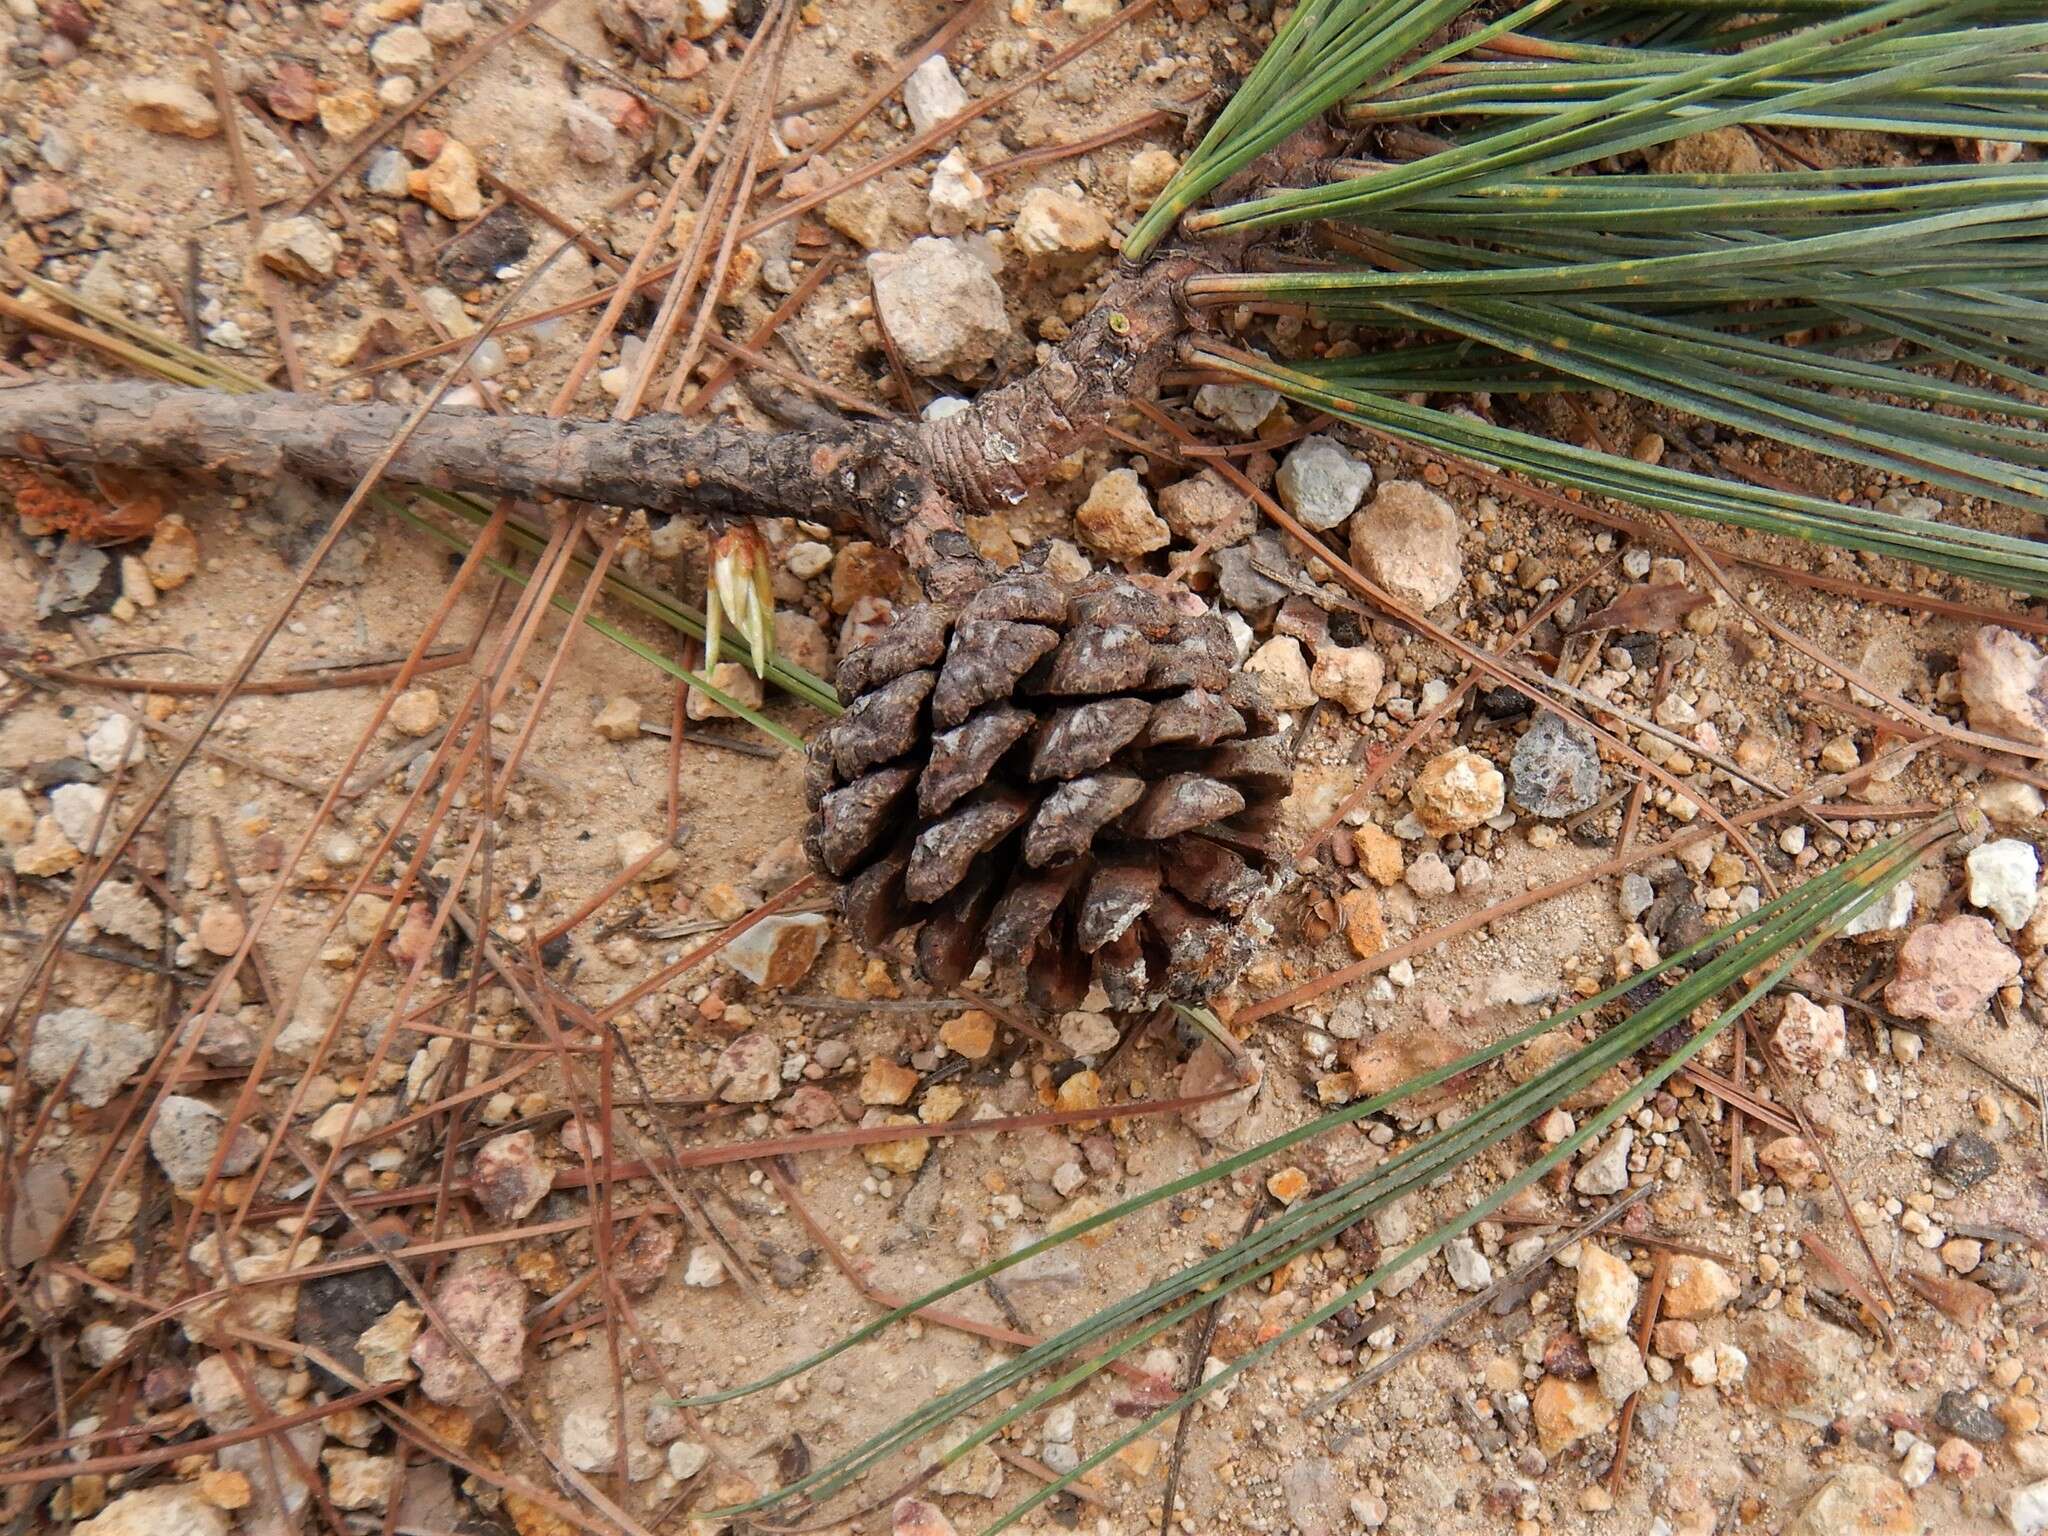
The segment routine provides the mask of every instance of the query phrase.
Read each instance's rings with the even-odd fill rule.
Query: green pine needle
[[[814,1505],[829,1499],[892,1457],[946,1435],[938,1463],[951,1464],[1211,1304],[1322,1246],[1398,1198],[1429,1188],[1503,1142],[1709,1004],[1715,1016],[1565,1142],[1284,1332],[1193,1389],[997,1519],[983,1535],[992,1536],[1127,1445],[1356,1301],[1399,1267],[1422,1260],[1611,1128],[1851,918],[1905,876],[1927,852],[1954,833],[1953,821],[1932,830],[1869,850],[1731,923],[1728,928],[1533,1026],[1385,1093],[1338,1111],[1090,1217],[909,1301],[831,1346],[749,1383],[686,1401],[691,1407],[732,1400],[788,1380],[874,1338],[920,1310],[1062,1244],[1251,1167],[1465,1072],[1486,1066],[1538,1036],[1594,1013],[1652,982],[1670,980],[1654,999],[1533,1078],[1335,1189],[1284,1210],[1237,1244],[1192,1263],[933,1399],[868,1439],[756,1500],[711,1514],[728,1519],[798,1499]],[[960,1417],[1011,1391],[1023,1393],[962,1437]]]
[[[1306,0],[1133,236],[1126,254],[1143,254],[1177,222],[1192,233],[1300,229],[1309,241],[1257,271],[1204,273],[1185,284],[1188,301],[1241,315],[1300,310],[1359,331],[1365,354],[1287,366],[1204,341],[1190,359],[1392,436],[1513,469],[1570,490],[1919,563],[2030,595],[2048,595],[2048,565],[2032,540],[1913,520],[1576,448],[1410,401],[1415,394],[1613,389],[1667,410],[1967,496],[2048,514],[2048,166],[1921,164],[1715,175],[1618,172],[1653,147],[1707,131],[1765,127],[1845,127],[1919,135],[1948,149],[1952,134],[2048,142],[2048,20],[1996,0],[1823,0],[1773,7],[1739,24],[1708,9],[1599,3],[1519,9],[1404,61],[1392,44],[1424,10],[1392,0]],[[1340,161],[1308,185],[1250,189],[1240,201],[1197,211],[1197,203],[1328,102],[1338,85],[1355,124],[1427,117],[1447,147],[1406,163]]]
[[[1727,481],[1556,441],[1373,392],[1315,372],[1293,369],[1211,344],[1194,350],[1196,364],[1276,391],[1360,426],[1376,429],[1441,452],[1499,465],[1541,481],[1662,511],[1838,547],[1902,559],[2029,595],[2048,596],[2048,547],[2036,541],[1861,508],[1738,481]]]

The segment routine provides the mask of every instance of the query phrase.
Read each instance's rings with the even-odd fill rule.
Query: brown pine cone
[[[870,950],[915,923],[917,970],[932,987],[954,988],[986,953],[997,970],[1023,971],[1031,999],[1048,1010],[1076,1006],[1094,978],[1119,1010],[1139,1007],[1149,995],[1199,1003],[1231,983],[1250,956],[1262,928],[1253,905],[1266,888],[1265,815],[1287,792],[1292,773],[1275,718],[1253,677],[1240,670],[1226,625],[1212,612],[1183,610],[1119,577],[1095,577],[1075,586],[1027,569],[992,579],[955,610],[932,602],[908,609],[880,638],[842,661],[836,685],[849,710],[811,742],[806,847],[817,870],[842,882],[839,905],[857,942]]]

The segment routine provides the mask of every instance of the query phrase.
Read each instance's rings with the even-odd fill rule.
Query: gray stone
[[[1924,1486],[1934,1475],[1936,1468],[1936,1447],[1928,1441],[1915,1438],[1899,1463],[1899,1480],[1910,1489],[1916,1489]]]
[[[117,310],[126,308],[127,292],[114,257],[109,253],[98,256],[78,283],[78,290],[83,297],[106,308]]]
[[[1354,458],[1341,444],[1326,435],[1309,435],[1290,450],[1275,479],[1278,498],[1295,517],[1311,528],[1327,531],[1353,514],[1374,480],[1371,467]]]
[[[1593,1196],[1612,1195],[1624,1190],[1628,1183],[1628,1160],[1635,1134],[1633,1128],[1624,1125],[1584,1164],[1574,1179],[1573,1187],[1578,1193]]]
[[[1976,796],[1978,806],[1997,826],[2019,825],[2040,818],[2048,805],[2040,790],[2031,785],[2014,780],[2000,779],[1978,789]]]
[[[683,1276],[683,1283],[692,1288],[713,1289],[723,1284],[726,1274],[724,1261],[719,1251],[709,1244],[701,1244],[692,1248],[687,1260]]]
[[[1279,536],[1271,532],[1260,532],[1247,543],[1216,551],[1213,555],[1217,570],[1218,591],[1225,604],[1256,622],[1277,607],[1290,590],[1254,568],[1254,561],[1272,569],[1291,570],[1294,564]]]
[[[1335,1038],[1349,1040],[1360,1038],[1364,1033],[1366,1022],[1364,1003],[1357,998],[1349,998],[1338,1003],[1324,1022],[1323,1029]]]
[[[331,984],[318,968],[303,971],[297,994],[293,1001],[291,1016],[275,1042],[276,1052],[296,1060],[307,1060],[316,1051],[337,1011],[339,1000]]]
[[[204,1102],[182,1095],[171,1095],[163,1101],[149,1137],[151,1151],[175,1188],[194,1189],[205,1179],[219,1150],[226,1127],[225,1117]],[[235,1177],[247,1171],[262,1153],[265,1139],[247,1124],[239,1126],[220,1167],[222,1177]]]
[[[163,931],[163,914],[143,888],[132,882],[106,881],[94,893],[88,906],[93,919],[104,933],[153,952],[161,944]]]
[[[260,1361],[249,1361],[243,1367],[249,1388],[245,1390],[242,1377],[224,1355],[213,1354],[202,1357],[193,1368],[189,1396],[193,1409],[208,1428],[217,1433],[228,1433],[255,1423],[256,1413],[252,1397],[267,1410],[274,1409],[285,1395],[287,1376],[282,1370]]]
[[[1902,880],[1855,914],[1842,928],[1842,936],[1851,938],[1870,933],[1900,930],[1906,926],[1914,911],[1915,897],[1913,888]]]
[[[76,169],[81,156],[75,138],[53,123],[45,127],[37,143],[38,156],[49,170],[63,176]]]
[[[1414,1210],[1409,1197],[1404,1196],[1374,1213],[1371,1219],[1383,1259],[1389,1260],[1411,1246],[1415,1236]],[[1404,1293],[1423,1277],[1427,1266],[1427,1256],[1421,1256],[1399,1265],[1384,1276],[1376,1289],[1382,1298],[1391,1299]]]
[[[1554,975],[1546,977],[1519,971],[1506,971],[1486,978],[1485,1001],[1490,1006],[1534,1006],[1551,1001],[1559,995],[1560,987]]]
[[[1122,1035],[1118,1027],[1106,1014],[1077,1009],[1061,1016],[1058,1028],[1059,1038],[1073,1056],[1101,1058],[1114,1050]]]
[[[686,1481],[701,1472],[709,1460],[709,1448],[698,1442],[678,1439],[668,1445],[666,1456],[669,1473],[679,1481]]]
[[[41,1015],[27,1059],[28,1077],[41,1087],[53,1087],[77,1063],[70,1087],[70,1093],[88,1108],[102,1107],[116,1095],[125,1079],[145,1065],[154,1055],[155,1043],[151,1034],[136,1025],[111,1021],[91,1009],[75,1007]]]
[[[2021,840],[2006,838],[1987,842],[1969,852],[1965,860],[1968,877],[1968,901],[1974,907],[1992,912],[2011,930],[2016,931],[2025,926],[2034,913],[2038,899],[2039,859],[2032,845]]]
[[[1876,505],[1878,510],[1898,516],[1925,521],[1939,518],[1943,510],[1942,504],[1937,498],[1901,491],[1891,491],[1878,498]]]
[[[61,1163],[47,1161],[29,1164],[22,1173],[5,1217],[0,1219],[0,1235],[4,1235],[4,1255],[7,1262],[18,1267],[38,1262],[52,1251],[70,1207],[74,1191],[70,1175]]]
[[[112,816],[107,817],[96,848],[93,841],[95,828],[101,826],[102,813],[107,801],[107,792],[99,786],[81,783],[68,783],[56,787],[50,794],[52,812],[64,837],[74,847],[88,854],[106,850],[116,834]]]
[[[1193,402],[1196,410],[1205,417],[1218,421],[1243,436],[1251,436],[1280,401],[1277,393],[1264,387],[1244,384],[1205,384],[1196,391]]]
[[[131,1330],[107,1321],[96,1321],[87,1324],[79,1333],[80,1354],[87,1364],[96,1370],[117,1360],[131,1338]]]
[[[1426,899],[1447,896],[1455,890],[1455,877],[1440,855],[1434,852],[1427,852],[1418,856],[1409,866],[1404,875],[1405,883],[1415,895]]]
[[[435,284],[419,289],[420,306],[427,311],[431,318],[454,337],[466,339],[480,329],[478,322],[470,316],[460,297],[447,287]],[[639,338],[630,336],[621,346],[623,351],[628,349],[628,344],[638,342]]]
[[[908,367],[922,375],[948,374],[965,379],[993,360],[1012,332],[1000,287],[987,266],[954,240],[926,237],[915,240],[905,252],[875,252],[866,260],[874,288],[878,315]]]
[[[72,1527],[75,1536],[226,1536],[231,1521],[228,1513],[204,1501],[193,1485],[172,1483],[122,1494],[107,1505],[95,1518]]]
[[[943,55],[934,54],[916,67],[903,82],[902,97],[914,131],[921,134],[933,126],[956,115],[969,105],[969,98]]]
[[[661,1447],[679,1441],[690,1432],[691,1425],[682,1408],[674,1400],[657,1394],[646,1404],[642,1437],[652,1446]]]
[[[943,158],[933,172],[927,199],[928,218],[935,235],[954,235],[982,227],[987,221],[989,213],[988,187],[961,150],[955,147]],[[931,420],[931,406],[926,406],[926,417]],[[965,402],[955,402],[964,409]]]
[[[227,1018],[215,1013],[199,1030],[199,1053],[212,1067],[246,1067],[256,1060],[256,1031],[238,1018]]]
[[[1588,1346],[1588,1356],[1593,1365],[1602,1394],[1609,1402],[1618,1405],[1649,1384],[1648,1373],[1640,1351],[1631,1339],[1622,1338]]]
[[[1182,1120],[1192,1132],[1205,1140],[1215,1140],[1233,1132],[1245,1118],[1263,1082],[1263,1061],[1256,1052],[1246,1051],[1236,1060],[1227,1057],[1213,1042],[1205,1039],[1197,1046],[1183,1066],[1178,1086],[1181,1097],[1196,1097],[1238,1084],[1243,1085],[1213,1100],[1182,1111]]]
[[[1509,766],[1513,798],[1522,808],[1543,819],[1560,819],[1591,807],[1599,798],[1602,778],[1596,743],[1590,731],[1552,711],[1544,711],[1518,742]]]
[[[420,26],[429,41],[437,46],[449,46],[465,40],[473,30],[474,22],[461,0],[436,0],[424,6],[420,14]]]
[[[617,1432],[609,1410],[599,1403],[586,1402],[572,1405],[563,1415],[559,1430],[559,1441],[564,1458],[580,1471],[588,1473],[602,1473],[611,1470],[617,1454]]]
[[[215,1458],[222,1470],[240,1472],[249,1480],[252,1501],[239,1512],[240,1536],[297,1536],[303,1529],[317,1471],[302,1475],[293,1464],[316,1470],[325,1437],[322,1424],[316,1421],[284,1432],[284,1440],[295,1454],[286,1456],[276,1437],[246,1440],[222,1447]],[[171,1536],[171,1532],[153,1529],[142,1536]]]
[[[116,567],[106,552],[75,538],[65,537],[37,589],[36,608],[38,620],[47,621],[62,616],[88,613],[111,602],[111,596],[103,597],[103,590]]]
[[[111,774],[121,767],[134,765],[142,761],[146,755],[141,729],[128,717],[118,714],[108,714],[85,739],[85,758],[103,772]]]
[[[2001,1502],[2001,1508],[2014,1536],[2041,1536],[2048,1531],[2048,1479],[2012,1489]]]
[[[1620,889],[1619,909],[1624,920],[1632,922],[1641,917],[1656,900],[1655,888],[1647,877],[1637,872],[1631,872],[1623,876]]]
[[[1493,1276],[1490,1264],[1472,1238],[1465,1234],[1451,1240],[1444,1250],[1446,1263],[1452,1282],[1460,1291],[1477,1292],[1492,1284]]]
[[[366,190],[375,196],[396,200],[409,196],[409,166],[403,153],[397,149],[385,148],[372,155],[363,173],[363,179]]]
[[[369,51],[370,59],[381,74],[421,74],[431,69],[433,61],[432,45],[422,28],[411,25],[400,25],[382,33],[372,44]]]

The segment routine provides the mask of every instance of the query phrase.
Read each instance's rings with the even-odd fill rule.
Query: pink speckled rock
[[[1899,951],[1896,973],[1884,992],[1887,1007],[1906,1018],[1927,1020],[1951,1027],[1970,1022],[1999,988],[2019,976],[2019,958],[1998,940],[1993,926],[1982,917],[1956,916],[1915,929]]]
[[[410,1356],[421,1372],[421,1387],[433,1401],[445,1404],[480,1404],[490,1400],[490,1385],[467,1357],[470,1353],[500,1388],[521,1376],[526,1333],[523,1318],[527,1297],[526,1289],[507,1267],[485,1264],[452,1272],[442,1283],[435,1297],[436,1311],[462,1343],[459,1347],[436,1326],[420,1335]]]

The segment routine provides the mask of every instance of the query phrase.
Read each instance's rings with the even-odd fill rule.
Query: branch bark
[[[936,592],[973,578],[976,565],[959,518],[1019,500],[1069,454],[1095,440],[1125,400],[1151,393],[1186,324],[1176,295],[1196,261],[1176,256],[1117,280],[1056,353],[1030,375],[984,394],[968,410],[937,422],[849,422],[778,434],[691,425],[664,414],[618,423],[434,411],[423,421],[388,470],[395,482],[524,498],[554,496],[681,515],[740,514],[795,516],[843,529],[857,528],[902,552]],[[323,482],[351,484],[367,471],[409,413],[385,403],[335,404],[291,393],[232,395],[162,383],[39,383],[0,390],[0,455],[49,464],[104,464],[270,476],[286,471]]]
[[[859,505],[887,493],[874,479],[915,471],[909,433],[864,425],[800,433],[758,434],[720,427],[686,426],[673,416],[653,415],[622,424],[438,409],[424,419],[392,464],[389,478],[409,484],[528,497],[559,496],[678,514],[758,512],[802,516],[845,528],[857,519]],[[9,456],[56,464],[98,464],[270,476],[286,472],[329,483],[350,483],[367,469],[410,413],[382,402],[331,404],[309,393],[229,394],[170,384],[126,381],[34,385],[0,390],[0,446]]]

